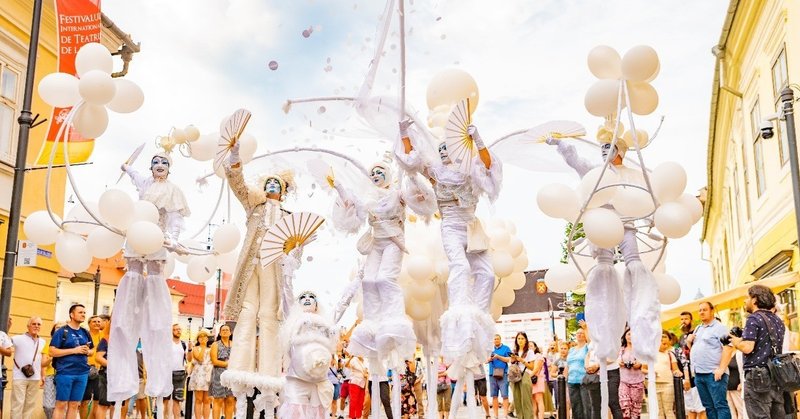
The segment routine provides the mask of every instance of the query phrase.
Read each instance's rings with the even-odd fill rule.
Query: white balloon
[[[427,302],[422,302],[414,301],[406,305],[406,312],[413,320],[418,321],[423,321],[429,318],[431,314],[432,308],[431,303]]]
[[[214,232],[213,237],[214,250],[219,253],[227,253],[233,251],[239,243],[241,238],[240,230],[235,226],[237,225],[228,223],[220,227]]]
[[[565,185],[558,183],[553,183],[540,188],[537,194],[537,203],[542,212],[552,218],[568,219],[575,220],[580,209],[579,196],[573,189]]]
[[[599,45],[590,50],[588,57],[588,66],[593,75],[600,79],[618,79],[622,76],[621,63],[621,58],[619,54],[614,48],[604,45]]]
[[[144,200],[139,200],[133,203],[133,213],[132,217],[131,222],[138,221],[148,221],[157,225],[159,221],[159,212],[155,205],[152,202]]]
[[[504,224],[507,231],[513,236],[517,233],[517,228],[514,222],[510,220],[505,220]]]
[[[255,137],[251,134],[245,133],[241,138],[240,150],[240,154],[243,164],[246,164],[250,162],[254,156],[257,149],[257,141]]]
[[[55,242],[61,230],[59,226],[53,222],[48,212],[44,210],[40,210],[32,213],[27,216],[24,221],[23,230],[27,239],[39,245],[48,245]],[[54,215],[57,221],[60,222],[60,218]]]
[[[108,189],[100,197],[98,205],[101,217],[110,225],[123,230],[127,229],[133,221],[134,211],[134,202],[126,192],[118,189]]]
[[[626,80],[638,82],[647,80],[657,72],[659,68],[659,61],[657,53],[651,46],[641,45],[632,48],[628,50],[622,59],[622,74]]]
[[[576,268],[571,265],[559,263],[549,269],[546,273],[544,279],[545,283],[550,291],[558,293],[564,293],[573,290],[579,286],[582,279],[582,277]]]
[[[79,202],[68,212],[65,221],[81,221],[79,222],[72,222],[64,224],[64,229],[67,231],[83,235],[87,235],[94,229],[97,224],[97,221],[93,219],[84,207]],[[84,203],[92,213],[101,217],[97,202],[92,201],[88,201]]]
[[[56,258],[60,265],[66,270],[75,273],[87,271],[92,261],[92,257],[88,250],[86,242],[83,238],[76,234],[68,232],[61,232],[56,240],[55,247]]]
[[[496,276],[502,278],[511,275],[514,271],[514,260],[507,252],[499,251],[495,251],[491,253],[491,258],[492,266]]]
[[[118,113],[130,113],[136,111],[143,105],[144,99],[144,94],[141,88],[134,82],[124,78],[115,78],[114,83],[116,87],[116,92],[112,100],[107,105],[108,109]]]
[[[617,191],[618,187],[607,187],[607,186],[619,183],[619,178],[617,174],[611,170],[607,168],[603,174],[603,167],[601,166],[592,169],[583,176],[578,191],[581,203],[588,201],[587,208],[594,208],[604,205],[614,198]],[[591,194],[600,178],[602,172],[602,178],[597,186],[597,192],[589,199]]]
[[[408,273],[414,280],[428,280],[433,276],[434,268],[432,261],[428,257],[421,255],[411,255],[406,261]]]
[[[73,126],[83,138],[92,139],[97,138],[103,134],[107,128],[108,124],[108,113],[104,106],[85,103],[77,110],[72,122]]]
[[[111,258],[119,252],[124,244],[125,238],[113,232],[102,226],[96,226],[88,235],[86,241],[88,250],[91,255],[97,258],[102,259]]]
[[[98,70],[110,75],[113,70],[113,60],[110,51],[104,46],[99,43],[88,43],[81,47],[78,51],[75,57],[75,64],[76,72],[81,78],[86,73],[93,70]]]
[[[526,275],[522,272],[516,272],[504,278],[503,278],[501,282],[507,282],[510,287],[514,290],[518,290],[524,287],[526,283]]]
[[[660,303],[666,305],[676,303],[680,297],[681,293],[680,283],[675,278],[670,275],[655,272],[654,277],[659,290],[659,299]]]
[[[184,131],[186,135],[186,140],[189,142],[193,142],[198,140],[200,136],[200,132],[198,128],[193,125],[187,125],[184,129]]]
[[[514,236],[511,239],[505,249],[510,254],[512,258],[515,258],[521,254],[524,249],[524,246],[522,242],[518,237]]]
[[[654,215],[655,227],[665,236],[671,238],[680,238],[686,235],[690,231],[692,224],[692,219],[688,210],[678,202],[668,202],[660,206],[656,211]]]
[[[489,220],[485,224],[484,222],[484,226],[487,230],[487,232],[492,229],[504,229],[505,227],[505,222],[503,219],[497,218],[493,218]]]
[[[494,303],[499,306],[507,307],[513,304],[515,300],[515,291],[509,286],[502,286],[494,291],[493,297]]]
[[[207,161],[213,159],[215,156],[219,134],[217,133],[210,133],[212,134],[201,135],[199,139],[191,144],[190,151],[191,149],[191,157],[199,161]]]
[[[216,262],[220,269],[225,273],[234,274],[237,266],[239,255],[239,251],[232,251],[227,253],[216,255]]]
[[[505,248],[508,244],[510,240],[510,235],[503,224],[503,226],[499,228],[492,228],[487,232],[489,236],[490,240],[490,244],[492,248],[496,249]]]
[[[687,181],[687,176],[683,167],[679,164],[675,162],[665,162],[655,168],[650,178],[653,191],[660,203],[670,202],[677,200],[684,191]]]
[[[203,255],[199,256],[193,256],[188,262],[186,271],[189,279],[197,283],[204,283],[210,279],[214,274],[216,270],[216,263],[214,255]]]
[[[172,132],[171,132],[170,136],[175,143],[178,144],[182,144],[187,142],[188,140],[187,136],[183,129],[179,128],[173,128]]]
[[[494,303],[490,305],[490,310],[493,320],[498,321],[503,311],[503,307],[495,304]]]
[[[616,188],[617,191],[611,203],[616,211],[620,213],[622,216],[638,218],[644,217],[652,213],[655,209],[655,205],[649,192],[635,187],[623,186]]]
[[[419,302],[428,302],[432,300],[435,295],[436,287],[431,280],[414,280],[409,284],[408,288],[409,294],[411,297]]]
[[[630,103],[630,108],[633,113],[639,115],[648,115],[655,111],[659,102],[659,97],[657,92],[653,86],[648,83],[628,83],[628,89],[631,105]]]
[[[78,86],[81,97],[88,103],[99,105],[106,105],[113,99],[116,93],[116,85],[110,75],[104,72],[97,70],[90,70],[81,76]]]
[[[597,81],[590,87],[585,96],[585,107],[590,114],[600,117],[605,117],[616,113],[618,109],[619,99],[619,90],[620,84],[618,80],[606,79]]]
[[[583,227],[587,239],[600,248],[612,248],[619,244],[622,240],[624,235],[624,228],[619,216],[609,209],[603,208],[594,208],[586,211],[583,220]]]
[[[696,223],[702,218],[703,212],[703,208],[702,204],[698,198],[688,193],[684,193],[678,198],[677,202],[686,208],[690,215],[692,220],[692,224]]]
[[[519,256],[515,257],[514,261],[514,265],[513,272],[523,272],[527,269],[529,262],[527,255],[524,250]]]
[[[449,277],[449,264],[447,260],[440,260],[436,262],[436,266],[435,270],[436,278],[441,282],[446,282]]]
[[[174,273],[175,265],[175,258],[174,254],[170,253],[168,253],[164,269],[164,278],[171,278],[172,274]]]
[[[58,72],[49,74],[42,79],[38,86],[38,92],[42,99],[48,104],[54,107],[64,108],[74,106],[81,98],[78,88],[79,81],[75,76],[65,73]]]
[[[147,255],[156,252],[162,248],[164,241],[164,234],[160,228],[156,224],[146,221],[136,221],[129,225],[126,234],[127,238],[127,242],[135,252],[143,255]]]

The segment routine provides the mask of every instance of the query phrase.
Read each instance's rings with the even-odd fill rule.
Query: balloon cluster
[[[444,129],[453,106],[464,98],[469,98],[469,110],[470,114],[474,113],[479,101],[479,91],[476,83],[472,76],[463,70],[455,69],[447,69],[435,75],[429,83],[426,92],[427,105],[429,109],[428,124],[431,134],[438,139],[444,139]]]
[[[588,65],[590,70],[599,80],[594,83],[587,92],[585,98],[585,106],[588,112],[595,116],[604,117],[615,114],[620,107],[624,108],[628,105],[626,96],[620,94],[620,84],[625,82],[630,102],[630,110],[636,115],[648,115],[654,111],[658,105],[658,94],[650,83],[659,73],[660,65],[657,53],[652,47],[641,45],[632,48],[621,58],[616,50],[608,46],[598,46],[592,49],[588,56]]]
[[[118,113],[130,113],[140,108],[144,100],[143,91],[133,82],[123,78],[112,78],[113,63],[111,55],[107,48],[98,43],[88,43],[79,50],[75,59],[75,65],[78,78],[71,74],[58,72],[49,74],[42,79],[38,86],[39,94],[45,102],[52,106],[60,108],[76,107],[72,122],[73,126],[84,138],[96,138],[104,133],[108,125],[108,113],[106,108]]]
[[[449,274],[449,264],[443,249],[437,221],[433,221],[428,226],[421,223],[410,223],[406,225],[406,242],[417,244],[407,249],[409,253],[404,258],[399,281],[404,293],[407,314],[413,319],[420,321],[427,319],[431,313],[431,301],[436,295],[436,287],[447,282]],[[491,309],[493,317],[497,319],[502,312],[502,308],[513,304],[515,296],[514,291],[524,287],[526,279],[524,273],[529,262],[523,243],[516,235],[516,226],[509,220],[492,219],[486,225],[486,232],[490,240],[489,253],[496,278],[495,289],[492,300]]]
[[[170,131],[168,135],[157,137],[157,145],[170,153],[175,146],[179,146],[197,141],[200,137],[200,132],[198,128],[193,125],[187,125],[186,127],[182,128],[173,127]]]

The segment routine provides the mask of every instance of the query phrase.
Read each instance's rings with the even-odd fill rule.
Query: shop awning
[[[699,304],[705,301],[710,301],[715,307],[717,311],[741,307],[744,303],[744,299],[747,295],[747,289],[754,284],[758,284],[766,286],[773,290],[773,292],[778,293],[800,281],[800,274],[797,272],[786,272],[771,277],[741,285],[713,295],[696,300],[662,311],[661,316],[662,326],[666,329],[670,328],[678,324],[681,312],[688,311],[696,315]]]

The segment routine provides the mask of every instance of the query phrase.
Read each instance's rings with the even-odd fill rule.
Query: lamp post
[[[7,331],[11,300],[15,267],[16,252],[19,230],[20,213],[22,200],[29,134],[31,128],[35,120],[31,112],[33,88],[35,75],[36,59],[38,52],[39,35],[42,7],[42,0],[34,0],[32,18],[22,110],[17,120],[20,127],[11,198],[9,213],[9,223],[7,235],[2,284],[0,288],[0,330]]]
[[[100,286],[101,275],[100,272],[100,266],[98,263],[97,269],[95,273],[93,278],[94,284],[94,290],[93,311],[94,315],[98,315],[98,305]]]
[[[786,87],[781,92],[780,98],[783,104],[783,117],[786,123],[787,138],[790,163],[790,170],[791,174],[795,214],[796,227],[798,240],[800,243],[800,176],[798,164],[798,157],[795,124],[793,113],[794,94],[791,87]]]

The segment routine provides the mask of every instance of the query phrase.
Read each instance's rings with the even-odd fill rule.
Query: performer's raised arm
[[[121,166],[121,170],[127,174],[138,191],[144,190],[147,185],[147,181],[151,178],[143,175],[141,173],[129,165],[124,163]]]
[[[245,181],[242,170],[242,163],[239,152],[240,143],[238,140],[233,146],[228,161],[223,163],[227,180],[232,191],[237,198],[248,211],[251,205],[248,198],[249,194],[249,190]]]
[[[590,170],[595,166],[587,160],[579,156],[574,146],[562,140],[560,140],[550,137],[548,137],[545,142],[550,145],[556,145],[558,153],[562,155],[565,162],[576,171],[581,178]]]
[[[502,184],[502,165],[500,160],[494,155],[489,150],[484,144],[480,135],[477,129],[474,125],[469,125],[468,132],[472,138],[478,151],[478,156],[476,157],[470,174],[473,187],[478,191],[486,194],[491,201],[497,200]]]

